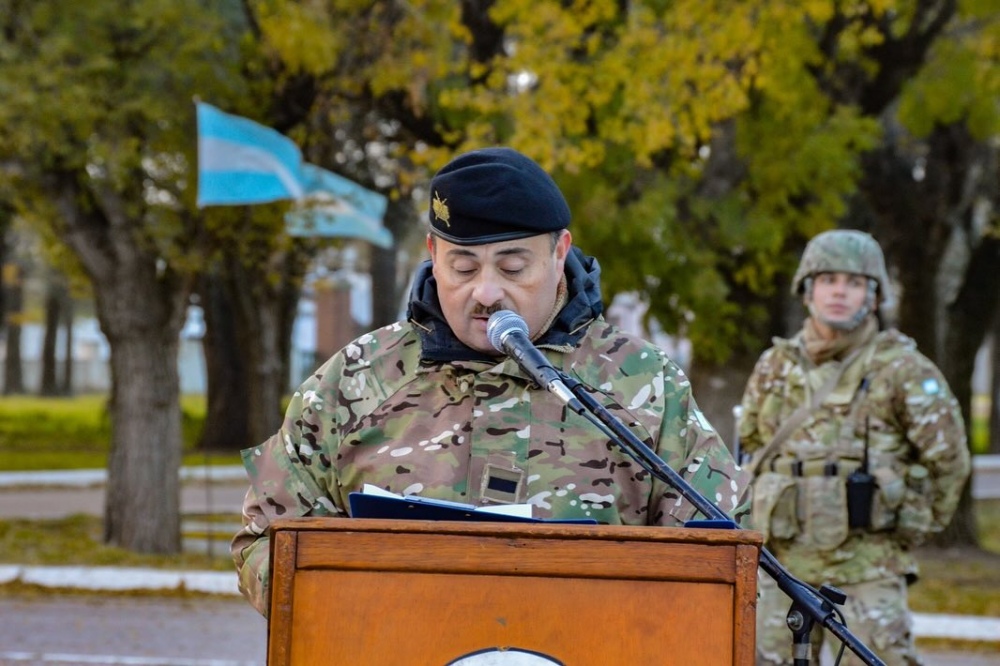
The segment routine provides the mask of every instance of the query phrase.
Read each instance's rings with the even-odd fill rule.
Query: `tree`
[[[0,114],[6,121],[4,175],[17,186],[19,210],[56,246],[68,246],[94,287],[98,318],[112,348],[112,447],[105,539],[138,551],[170,552],[179,547],[177,488],[171,471],[180,463],[175,339],[194,285],[200,279],[207,295],[227,294],[240,318],[229,331],[240,335],[209,349],[210,401],[206,446],[244,447],[278,427],[282,394],[287,386],[287,361],[291,321],[310,244],[291,241],[281,233],[284,204],[241,209],[196,211],[194,207],[194,126],[191,99],[197,95],[302,139],[301,123],[312,107],[310,77],[288,72],[281,60],[261,47],[249,3],[170,3],[151,1],[120,8],[116,2],[90,3],[71,12],[56,11],[51,3],[3,3],[4,37],[11,65],[0,79],[0,86],[23,94],[9,97]],[[219,374],[219,349],[235,350],[247,383],[235,387]],[[211,345],[228,329],[209,312],[214,331],[207,340]],[[223,267],[200,277],[204,266]],[[234,404],[225,401],[234,396],[247,399]],[[233,439],[243,428],[248,439]]]
[[[221,450],[246,447],[267,437],[279,426],[281,397],[287,385],[291,327],[309,257],[322,245],[335,241],[290,241],[274,223],[282,218],[275,208],[237,211],[209,211],[206,215],[219,248],[208,264],[212,267],[201,277],[201,301],[206,310],[206,357],[208,373],[208,413],[200,444],[203,448]],[[352,179],[371,189],[386,189],[407,179],[391,173],[399,163],[386,152],[394,137],[390,122],[375,111],[371,100],[350,78],[357,54],[339,62],[333,52],[343,44],[323,41],[328,20],[319,6],[279,3],[243,3],[248,55],[240,74],[263,99],[243,99],[227,110],[252,118],[295,139],[310,162]],[[385,221],[398,243],[393,249],[372,248],[373,292],[381,296],[374,304],[375,326],[397,319],[400,287],[407,282],[398,267],[398,257],[405,254],[406,239],[414,226],[414,211],[409,196],[395,189]],[[365,19],[356,17],[342,26],[346,36],[362,28]],[[367,48],[368,40],[351,40],[347,43]]]
[[[200,2],[80,3],[75,4],[0,2],[0,89],[6,91],[0,107],[0,154],[5,155],[2,175],[16,197],[14,202],[22,217],[69,247],[93,286],[97,317],[111,348],[112,393],[110,397],[112,436],[105,521],[105,541],[140,552],[172,553],[180,548],[179,494],[180,424],[177,367],[178,336],[206,235],[194,210],[190,164],[194,164],[192,96],[200,90],[226,90],[229,67],[220,52],[227,47],[219,15],[205,10]]]

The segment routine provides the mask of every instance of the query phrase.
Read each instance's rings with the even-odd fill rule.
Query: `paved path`
[[[80,513],[99,516],[104,515],[105,487],[101,486],[0,487],[0,518],[52,519]],[[229,481],[213,483],[208,486],[201,482],[192,481],[183,484],[181,490],[181,515],[202,514],[231,514],[238,518],[247,486],[246,482]]]
[[[163,596],[156,597],[100,594],[46,595],[14,595],[0,596],[0,663],[4,666],[120,666],[263,666],[266,661],[267,621],[240,598],[175,597]]]
[[[978,455],[973,457],[973,467],[972,494],[975,499],[1000,499],[1000,455]]]

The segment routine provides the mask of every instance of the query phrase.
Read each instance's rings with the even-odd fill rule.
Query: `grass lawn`
[[[106,395],[90,394],[66,398],[45,398],[30,396],[5,396],[0,399],[0,469],[7,471],[25,471],[106,468],[111,435],[111,428]],[[186,395],[181,398],[183,463],[191,465],[206,464],[206,455],[195,450],[205,415],[205,397],[200,395]],[[208,458],[209,464],[239,464],[239,454],[235,452],[229,454],[212,453]]]
[[[139,554],[102,543],[103,526],[101,517],[80,514],[64,518],[47,520],[0,520],[0,563],[40,566],[62,566],[71,565],[163,568],[168,569],[233,571],[233,565],[229,555],[228,544],[239,524],[239,516],[219,516],[211,558],[204,552],[194,552],[173,556]],[[199,515],[198,522],[204,522],[207,518]],[[192,536],[207,537],[203,532]]]
[[[920,579],[910,590],[910,606],[916,612],[1000,617],[1000,500],[977,500],[975,510],[982,549],[943,549],[928,547],[920,548],[917,553],[921,569]],[[939,639],[920,639],[919,645],[935,649],[951,649],[972,650],[1000,654],[1000,641],[976,643]]]
[[[978,500],[975,505],[978,532],[981,544],[981,550],[949,549],[922,547],[917,552],[921,567],[921,578],[911,589],[911,606],[923,612],[968,614],[1000,617],[1000,499]]]

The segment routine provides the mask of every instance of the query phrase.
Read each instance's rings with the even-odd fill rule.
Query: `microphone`
[[[511,310],[501,310],[490,316],[487,326],[487,334],[492,347],[512,358],[537,386],[553,393],[577,413],[583,413],[583,407],[562,380],[562,376],[534,344],[529,340],[527,324],[521,316]]]

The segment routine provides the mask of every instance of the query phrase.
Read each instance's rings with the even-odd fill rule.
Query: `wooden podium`
[[[314,518],[278,520],[272,526],[272,594],[268,643],[269,666],[326,664],[416,666],[491,664],[563,664],[567,666],[704,665],[752,665],[754,661],[757,570],[762,535],[754,531],[557,524]]]

